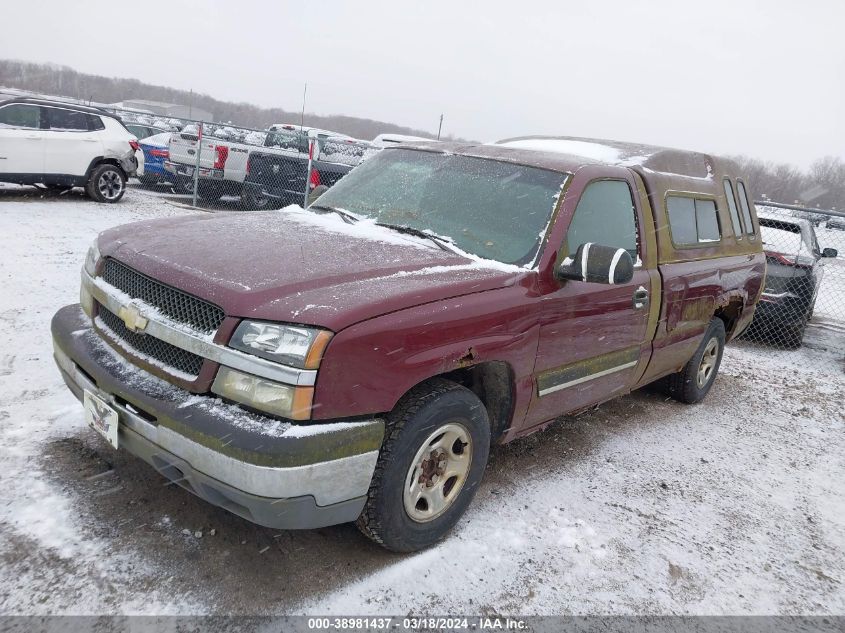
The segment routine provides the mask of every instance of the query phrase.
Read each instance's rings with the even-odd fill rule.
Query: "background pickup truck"
[[[199,183],[198,195],[205,200],[216,200],[225,195],[240,196],[249,152],[255,145],[215,137],[204,133],[199,168]],[[193,192],[194,173],[197,163],[197,153],[199,144],[196,126],[187,126],[182,132],[172,134],[169,146],[169,158],[165,163],[165,169],[176,177],[177,188],[180,192],[189,193]],[[260,138],[261,133],[256,133],[255,140],[263,144],[264,140]]]
[[[277,149],[252,151],[249,156],[244,185],[244,194],[252,200],[268,200],[267,206],[283,206],[287,204],[302,204],[307,185],[309,192],[321,186],[330,187],[343,177],[354,167],[378,150],[370,144],[346,137],[330,136],[312,136],[304,134],[297,129],[281,129],[268,135],[265,145]],[[309,141],[315,139],[310,176],[308,175]]]
[[[245,190],[243,185],[248,172],[247,167],[249,156],[261,147],[262,155],[278,156],[281,164],[299,164],[304,161],[307,169],[309,139],[315,138],[321,148],[326,139],[332,138],[334,142],[326,148],[349,162],[350,149],[345,154],[337,147],[355,140],[331,132],[288,125],[274,125],[266,132],[254,131],[240,138],[224,138],[208,134],[204,130],[199,168],[198,196],[207,201],[215,201],[224,195],[241,196],[243,206],[252,210],[266,207],[269,201],[261,193],[261,187],[251,187]],[[181,132],[173,134],[169,146],[169,159],[165,164],[165,169],[176,177],[177,189],[184,193],[192,193],[194,173],[197,163],[198,138],[196,126],[188,126]],[[299,192],[301,197],[305,190],[303,174]],[[294,157],[291,163],[286,159]]]

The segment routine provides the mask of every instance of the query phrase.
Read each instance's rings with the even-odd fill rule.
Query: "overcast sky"
[[[445,114],[444,133],[485,141],[526,134],[562,134],[644,142],[807,165],[823,155],[845,155],[845,3],[838,0],[699,1],[695,2],[630,1],[535,2],[531,1],[439,2],[299,0],[295,2],[152,0],[131,4],[89,0],[75,1],[3,2],[0,57],[63,64],[83,72],[124,77],[207,93],[217,98],[299,110],[304,82],[308,82],[307,111],[374,118],[436,132],[440,113]]]

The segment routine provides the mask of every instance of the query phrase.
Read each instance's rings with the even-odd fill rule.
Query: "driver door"
[[[559,221],[569,223],[557,261],[574,254],[580,244],[589,242],[628,250],[635,264],[633,279],[627,283],[614,285],[567,280],[558,282],[541,300],[541,323],[535,369],[535,393],[528,416],[529,427],[628,392],[641,376],[651,354],[651,341],[648,335],[653,272],[642,264],[650,260],[643,251],[642,227],[646,226],[639,203],[637,185],[630,171],[622,168],[587,168],[577,172],[566,194]]]

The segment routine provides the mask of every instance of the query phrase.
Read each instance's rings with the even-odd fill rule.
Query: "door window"
[[[28,128],[39,129],[41,126],[41,108],[30,104],[11,104],[0,109],[0,126],[20,128]]]
[[[621,180],[599,180],[589,184],[584,190],[573,215],[566,237],[567,254],[573,255],[580,245],[588,242],[613,247],[625,249],[636,262],[638,255],[638,240],[634,202],[628,182]]]
[[[86,114],[79,112],[57,108],[49,108],[50,130],[87,131],[88,131],[88,119]]]

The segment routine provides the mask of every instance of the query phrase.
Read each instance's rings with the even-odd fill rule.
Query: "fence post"
[[[309,205],[308,202],[310,182],[311,178],[313,157],[314,145],[314,138],[309,138],[309,153],[305,183],[305,189],[303,203],[303,208],[307,209]]]
[[[203,125],[201,121],[197,122],[198,132],[197,154],[194,172],[194,184],[192,200],[192,206],[197,207],[198,186],[199,172],[201,163],[202,141],[203,141],[202,134]]]

